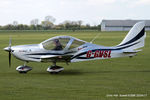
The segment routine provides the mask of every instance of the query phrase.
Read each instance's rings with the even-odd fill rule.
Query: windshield
[[[54,37],[43,42],[42,43],[44,49],[49,50],[65,50],[63,49],[68,50],[69,49],[70,50],[78,47],[86,43],[86,42],[72,37],[70,36],[56,36],[58,37]]]
[[[70,39],[68,38],[55,38],[57,39],[52,39],[43,43],[42,44],[44,48],[44,49],[49,50],[63,50],[66,46]]]

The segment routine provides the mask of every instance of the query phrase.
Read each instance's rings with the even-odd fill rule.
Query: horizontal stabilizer
[[[141,51],[143,50],[124,50],[123,53],[136,53]]]

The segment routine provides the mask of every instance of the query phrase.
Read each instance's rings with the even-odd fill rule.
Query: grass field
[[[13,37],[12,38],[12,45],[29,44],[36,44],[41,42],[46,39],[59,35],[69,35],[86,41],[90,41],[98,33],[100,34],[98,38],[93,42],[96,44],[110,46],[119,44],[126,34],[128,32],[67,32],[14,32],[0,32],[0,100],[150,100],[150,32],[147,32],[146,44],[142,52],[139,52],[138,55],[132,58],[119,58],[104,60],[100,60],[84,62],[72,63],[69,66],[63,63],[57,63],[66,69],[58,75],[52,75],[46,72],[47,67],[52,63],[34,63],[34,62],[27,64],[33,67],[33,70],[26,74],[20,74],[14,69],[18,66],[23,64],[24,62],[18,60],[12,57],[12,66],[10,69],[8,66],[8,53],[2,50],[4,47],[8,46],[9,36]],[[142,95],[144,96],[139,96],[138,94]]]

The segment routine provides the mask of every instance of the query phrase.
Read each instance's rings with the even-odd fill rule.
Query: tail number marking
[[[101,57],[107,58],[111,58],[111,50],[103,50],[105,51],[98,50],[94,52],[93,52],[90,50],[89,50],[86,55],[87,58],[90,58],[92,56],[95,58],[99,58],[97,57],[103,58]]]

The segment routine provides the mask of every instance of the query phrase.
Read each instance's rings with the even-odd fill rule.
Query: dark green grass
[[[12,57],[12,67],[8,69],[8,53],[2,50],[4,47],[8,46],[9,36],[13,37],[12,38],[12,45],[29,44],[36,44],[41,42],[44,40],[49,38],[53,36],[62,35],[68,35],[76,37],[86,41],[91,41],[93,37],[100,33],[99,37],[92,43],[94,43],[102,45],[111,46],[119,44],[126,34],[128,32],[93,32],[0,32],[0,99],[3,100],[114,100],[118,99],[129,100],[149,100],[150,98],[150,38],[150,32],[147,32],[146,44],[142,52],[139,52],[138,55],[132,58],[120,58],[104,60],[100,60],[84,62],[72,63],[68,66],[63,63],[57,63],[66,69],[58,75],[52,75],[46,72],[47,67],[52,63],[29,63],[28,65],[33,67],[32,71],[26,74],[19,74],[15,69],[18,65],[22,65],[24,63]],[[108,93],[113,95],[118,94],[145,94],[148,96],[140,97],[107,97]]]

